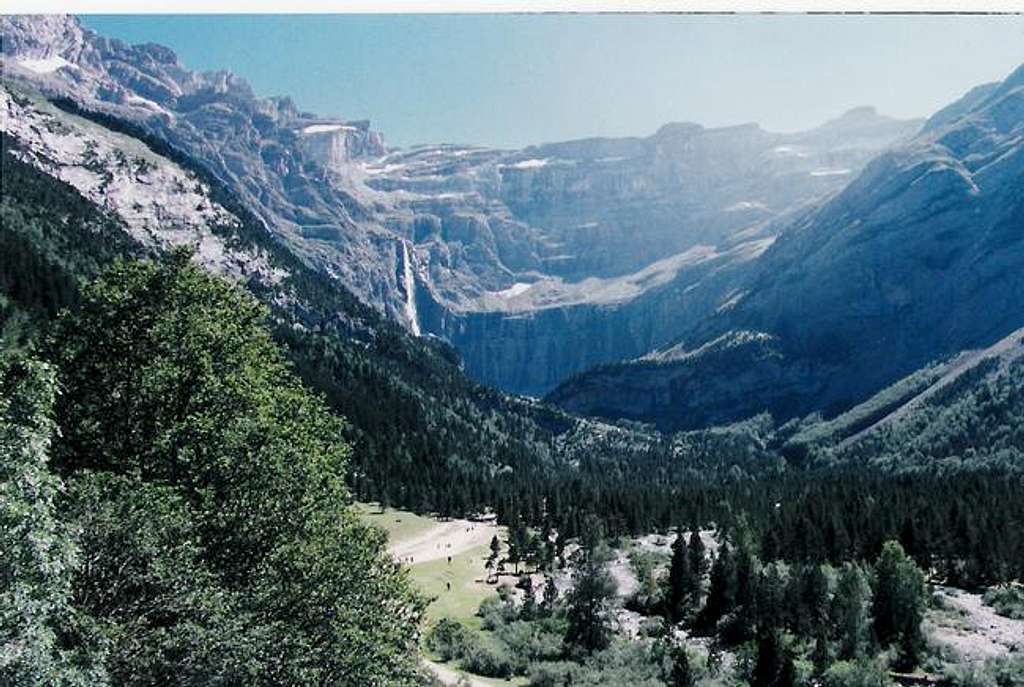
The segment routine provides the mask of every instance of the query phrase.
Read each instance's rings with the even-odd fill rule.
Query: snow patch
[[[742,290],[737,290],[727,295],[726,299],[716,310],[717,313],[722,313],[734,308],[746,295],[748,291]]]
[[[781,145],[774,148],[772,152],[777,155],[783,157],[791,157],[804,158],[808,157],[807,153],[803,152],[795,147],[787,145]]]
[[[754,201],[740,201],[724,209],[725,212],[733,212],[755,210],[767,210],[767,207],[762,203]]]
[[[311,134],[326,133],[337,131],[354,131],[355,127],[339,124],[315,124],[303,128],[302,133],[307,135]]]
[[[512,298],[521,294],[529,290],[532,284],[526,283],[521,283],[517,282],[510,287],[501,291],[491,292],[491,294],[499,298],[506,299]]]
[[[815,170],[809,173],[811,176],[816,177],[841,176],[850,174],[852,170],[845,168],[841,169],[827,169]]]
[[[63,67],[74,66],[58,54],[44,58],[24,58],[17,61],[21,66],[34,72],[40,74],[52,73]]]
[[[364,167],[366,174],[371,175],[391,174],[408,168],[409,164],[399,163],[393,163],[382,166],[368,165]]]
[[[513,169],[535,169],[545,167],[550,161],[546,158],[544,159],[530,159],[517,162],[507,166]]]

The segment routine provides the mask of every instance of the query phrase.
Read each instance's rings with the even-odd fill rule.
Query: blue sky
[[[873,105],[894,116],[926,116],[979,83],[1000,79],[1024,61],[1024,16],[857,16],[511,15],[151,16],[82,16],[85,25],[105,35],[135,43],[152,41],[174,48],[187,66],[198,69],[229,69],[247,79],[259,95],[291,95],[302,109],[352,119],[370,119],[391,145],[449,142],[512,146],[590,136],[648,135],[668,121],[693,121],[712,127],[755,121],[770,130],[786,131],[812,127],[857,105]]]

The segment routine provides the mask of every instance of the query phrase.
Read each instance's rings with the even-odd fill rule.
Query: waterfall
[[[416,336],[421,336],[421,331],[418,319],[418,314],[416,302],[416,286],[414,273],[411,258],[411,253],[408,242],[402,240],[401,243],[403,250],[403,278],[405,294],[405,302],[404,311],[412,332]]]

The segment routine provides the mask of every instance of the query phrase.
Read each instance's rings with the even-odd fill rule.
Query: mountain
[[[63,181],[115,219],[139,250],[157,253],[177,244],[195,245],[205,266],[251,287],[310,332],[325,327],[343,334],[347,356],[389,340],[425,370],[443,366],[442,384],[471,389],[441,338],[455,346],[470,377],[520,393],[544,393],[570,412],[649,421],[668,431],[729,423],[767,410],[782,420],[816,411],[833,415],[935,359],[992,342],[1019,326],[1015,227],[1020,225],[1019,72],[1003,83],[980,87],[925,122],[893,120],[861,107],[806,133],[775,134],[750,125],[711,130],[695,124],[669,124],[647,138],[591,139],[539,145],[516,151],[449,145],[391,149],[366,121],[306,114],[286,98],[260,98],[230,72],[190,72],[166,47],[130,46],[94,34],[69,17],[3,17],[5,135],[15,158]],[[418,375],[405,360],[389,375]],[[423,341],[396,336],[390,319]]]
[[[435,339],[412,337],[326,275],[318,273],[277,242],[256,217],[197,162],[127,122],[50,101],[20,85],[1,84],[3,191],[0,201],[0,340],[5,345],[44,327],[60,309],[76,304],[79,286],[117,258],[155,258],[183,245],[195,250],[194,260],[210,271],[247,288],[271,309],[277,342],[287,351],[297,372],[351,422],[348,433],[357,447],[355,486],[363,496],[381,496],[380,487],[405,472],[417,473],[419,488],[415,495],[393,486],[387,498],[407,504],[414,499],[430,508],[461,509],[476,505],[490,492],[479,485],[497,470],[517,466],[525,472],[553,462],[551,444],[578,433],[585,441],[589,424],[551,409],[516,402],[470,382],[459,369],[454,351]],[[437,499],[437,486],[455,479],[478,487],[458,505]]]
[[[86,31],[74,17],[0,17],[5,79],[136,125],[199,162],[294,254],[415,334],[434,334],[454,344],[473,378],[519,393],[539,394],[592,365],[635,357],[681,336],[684,324],[707,314],[734,285],[735,276],[773,241],[779,223],[842,188],[876,153],[918,131],[921,121],[888,119],[869,108],[858,108],[813,130],[792,134],[768,133],[754,124],[710,130],[695,124],[668,124],[647,138],[590,139],[503,150],[444,144],[392,150],[367,121],[314,115],[300,110],[288,97],[258,98],[245,81],[228,72],[190,72],[170,49],[152,44],[132,46]]]
[[[986,346],[1024,325],[1024,195],[1024,143],[1024,67],[1001,83],[976,89],[928,121],[919,136],[876,157],[845,189],[789,224],[715,313],[694,324],[678,341],[632,361],[593,370],[563,384],[549,398],[563,407],[578,413],[649,420],[668,430],[734,420],[766,410],[781,420],[817,411],[833,415],[929,363],[964,350]]]
[[[916,371],[835,417],[826,419],[817,414],[782,425],[771,443],[794,467],[829,470],[862,466],[892,474],[937,472],[955,473],[963,468],[994,472],[1017,463],[1024,417],[1024,329],[1018,329],[988,347],[965,351]]]

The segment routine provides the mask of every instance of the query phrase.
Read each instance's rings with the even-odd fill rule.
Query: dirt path
[[[981,595],[946,587],[937,587],[935,592],[944,606],[941,610],[929,614],[925,625],[935,641],[951,648],[966,661],[972,662],[1005,655],[1013,651],[1024,650],[1024,620],[1016,620],[998,615],[990,606],[984,604]]]
[[[413,538],[389,544],[389,550],[396,559],[413,565],[457,555],[463,552],[489,543],[492,537],[499,532],[493,521],[452,520],[439,523],[428,531]]]
[[[463,684],[468,684],[472,687],[492,687],[491,683],[483,682],[470,674],[457,671],[445,665],[434,662],[424,658],[423,663],[436,678],[449,687],[455,687],[458,685],[460,678],[464,678]]]

